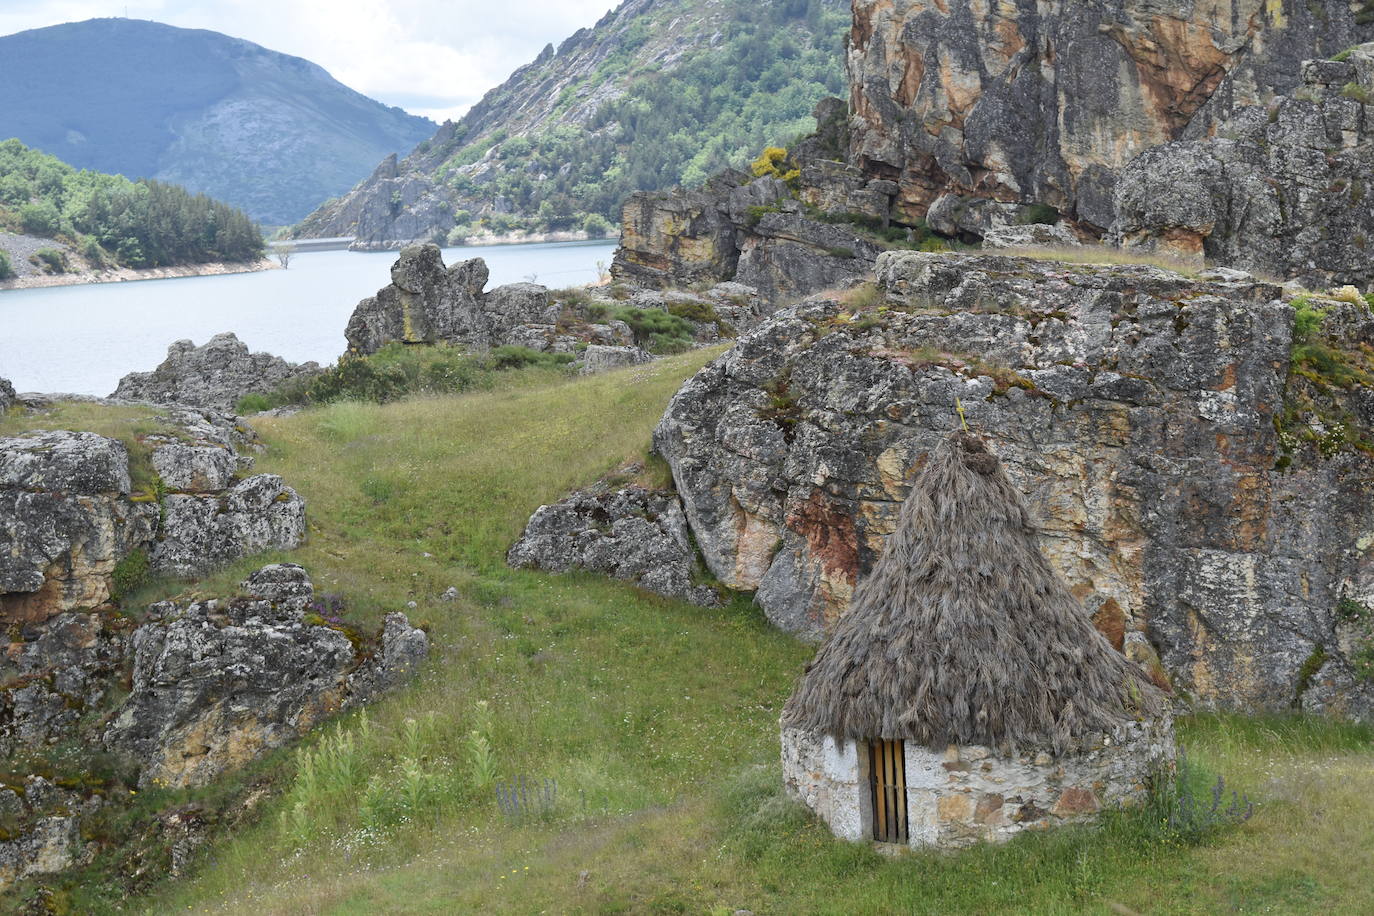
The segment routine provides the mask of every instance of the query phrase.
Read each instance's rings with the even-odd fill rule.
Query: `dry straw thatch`
[[[1040,550],[1034,517],[992,453],[977,436],[958,431],[934,451],[902,510],[898,525],[873,570],[857,587],[850,610],[837,624],[784,709],[783,725],[842,738],[910,740],[939,750],[951,744],[985,746],[1001,750],[1033,748],[1062,752],[1131,718],[1162,714],[1167,701],[1141,670],[1111,647]]]

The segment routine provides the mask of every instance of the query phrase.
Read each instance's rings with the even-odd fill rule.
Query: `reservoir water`
[[[254,351],[266,351],[296,362],[312,360],[325,364],[333,361],[345,350],[344,329],[357,302],[390,282],[389,271],[397,256],[395,252],[361,253],[341,251],[294,255],[289,269],[234,275],[0,291],[0,377],[10,379],[17,390],[107,396],[126,372],[152,370],[164,359],[169,343],[187,338],[200,345],[216,333],[232,331]],[[529,279],[555,289],[597,281],[599,262],[609,265],[616,246],[612,241],[568,243],[472,247],[444,250],[447,265],[466,258],[483,257],[490,268],[490,287]]]

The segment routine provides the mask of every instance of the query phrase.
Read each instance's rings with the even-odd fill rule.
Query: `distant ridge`
[[[16,33],[0,39],[0,80],[8,89],[0,113],[0,139],[12,137],[81,168],[174,182],[240,207],[265,224],[277,225],[295,222],[324,199],[347,191],[389,154],[406,152],[435,131],[433,122],[384,105],[342,85],[316,64],[212,31],[184,29],[144,20],[97,19]]]

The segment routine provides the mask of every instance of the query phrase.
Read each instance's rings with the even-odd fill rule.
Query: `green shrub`
[[[90,267],[97,269],[104,267],[106,262],[106,258],[104,250],[97,240],[93,238],[88,238],[82,243],[81,252]]]
[[[247,415],[259,413],[272,409],[274,405],[268,395],[257,393],[251,393],[240,399],[236,405],[235,410],[240,415]]]
[[[694,300],[683,302],[676,302],[669,305],[668,310],[669,314],[697,323],[712,323],[718,321],[718,316],[713,306],[707,302]]]
[[[692,327],[687,320],[663,310],[632,307],[622,307],[614,311],[613,317],[629,325],[636,345],[660,354],[682,352],[691,346],[694,336]]]
[[[144,549],[137,549],[116,564],[111,576],[111,598],[117,602],[132,594],[145,585],[150,579],[151,569],[148,554]]]
[[[490,356],[495,369],[517,369],[531,366],[549,368],[566,365],[576,358],[571,354],[547,353],[524,347],[507,345],[493,349]]]
[[[48,272],[56,274],[63,274],[67,267],[67,259],[65,253],[61,250],[49,247],[40,249],[31,257],[36,263],[41,265]]]
[[[24,231],[39,236],[50,237],[57,234],[61,228],[61,216],[55,204],[48,200],[42,200],[23,204],[19,210],[19,219]]]
[[[614,229],[610,221],[600,214],[593,213],[587,215],[582,224],[583,231],[592,238],[604,238],[612,234]]]
[[[0,280],[8,279],[14,275],[14,272],[8,255],[5,251],[0,251]]]

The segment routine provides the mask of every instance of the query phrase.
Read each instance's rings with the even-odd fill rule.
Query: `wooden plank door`
[[[908,833],[905,776],[904,741],[875,740],[869,742],[870,786],[873,817],[873,838],[879,842],[907,845]]]

